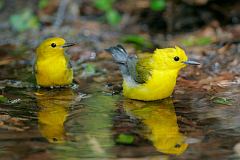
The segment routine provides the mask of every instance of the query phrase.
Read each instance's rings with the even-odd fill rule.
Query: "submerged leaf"
[[[213,102],[219,104],[228,105],[232,105],[232,99],[230,99],[222,97],[215,97],[214,99],[213,97]]]
[[[0,102],[3,103],[8,101],[8,99],[2,95],[0,95]]]
[[[46,7],[47,7],[47,6],[49,2],[49,0],[39,0],[38,5],[39,8],[42,9]]]
[[[83,71],[81,76],[84,77],[88,77],[92,76],[96,74],[96,66],[92,64],[88,63],[84,64],[83,65]]]
[[[134,141],[134,136],[127,134],[122,134],[118,135],[118,136],[116,140],[117,143],[124,144],[132,144]]]

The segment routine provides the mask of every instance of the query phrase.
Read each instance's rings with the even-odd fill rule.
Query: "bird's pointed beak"
[[[61,47],[63,48],[70,47],[75,45],[75,43],[66,43]]]
[[[183,62],[184,64],[193,65],[200,65],[200,63],[195,61],[189,60]]]

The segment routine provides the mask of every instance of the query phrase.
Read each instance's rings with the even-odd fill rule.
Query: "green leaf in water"
[[[164,0],[151,0],[150,3],[150,8],[154,11],[161,11],[165,9],[166,7],[166,1]]]
[[[7,98],[2,95],[0,95],[0,102],[3,103],[7,102],[9,100]]]
[[[134,136],[127,134],[122,134],[118,135],[118,136],[116,140],[117,143],[124,144],[132,144],[134,141]]]
[[[38,8],[42,9],[46,7],[47,7],[48,3],[49,5],[49,0],[39,0],[38,4]]]
[[[126,35],[122,37],[121,40],[122,42],[126,43],[130,43],[134,44],[138,47],[143,48],[141,47],[152,48],[152,43],[144,37],[139,35]]]
[[[219,104],[228,105],[232,105],[232,99],[230,99],[222,97],[214,97],[213,100],[214,103]]]
[[[114,26],[118,24],[119,24],[119,23],[121,20],[121,16],[117,11],[112,9],[112,10],[107,11],[106,13],[106,17],[107,21],[110,25]]]
[[[92,64],[88,63],[84,64],[83,63],[83,67],[84,69],[82,75],[82,77],[88,77],[92,76],[96,74],[96,66]]]
[[[36,15],[34,15],[33,11],[30,9],[26,9],[24,10],[20,13],[19,14],[15,14],[11,15],[9,20],[10,22],[11,27],[15,30],[21,32],[25,31],[29,29],[38,29],[40,24]]]

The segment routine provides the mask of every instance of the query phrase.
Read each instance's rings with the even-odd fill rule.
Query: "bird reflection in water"
[[[151,102],[147,102],[131,100],[126,100],[123,105],[128,115],[132,116],[138,119],[140,119],[145,126],[143,132],[145,137],[152,142],[155,148],[160,152],[168,154],[172,154],[179,155],[183,153],[187,149],[188,145],[186,142],[186,137],[179,131],[179,127],[177,123],[177,119],[172,99],[168,98],[160,101]]]
[[[39,90],[39,91],[35,93],[37,101],[37,104],[40,109],[38,113],[38,121],[39,131],[41,132],[42,136],[46,138],[50,143],[63,143],[65,140],[65,135],[64,122],[65,122],[68,115],[69,108],[74,100],[74,92],[69,88],[62,88],[60,89],[49,89],[51,90],[45,89]]]

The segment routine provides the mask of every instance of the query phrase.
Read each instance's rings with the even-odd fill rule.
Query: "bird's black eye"
[[[177,56],[175,57],[174,58],[175,61],[179,61],[180,58]]]
[[[56,47],[56,45],[57,44],[53,43],[52,42],[51,47],[55,48],[53,47]]]
[[[178,148],[182,147],[181,146],[180,144],[177,144],[173,147]]]

